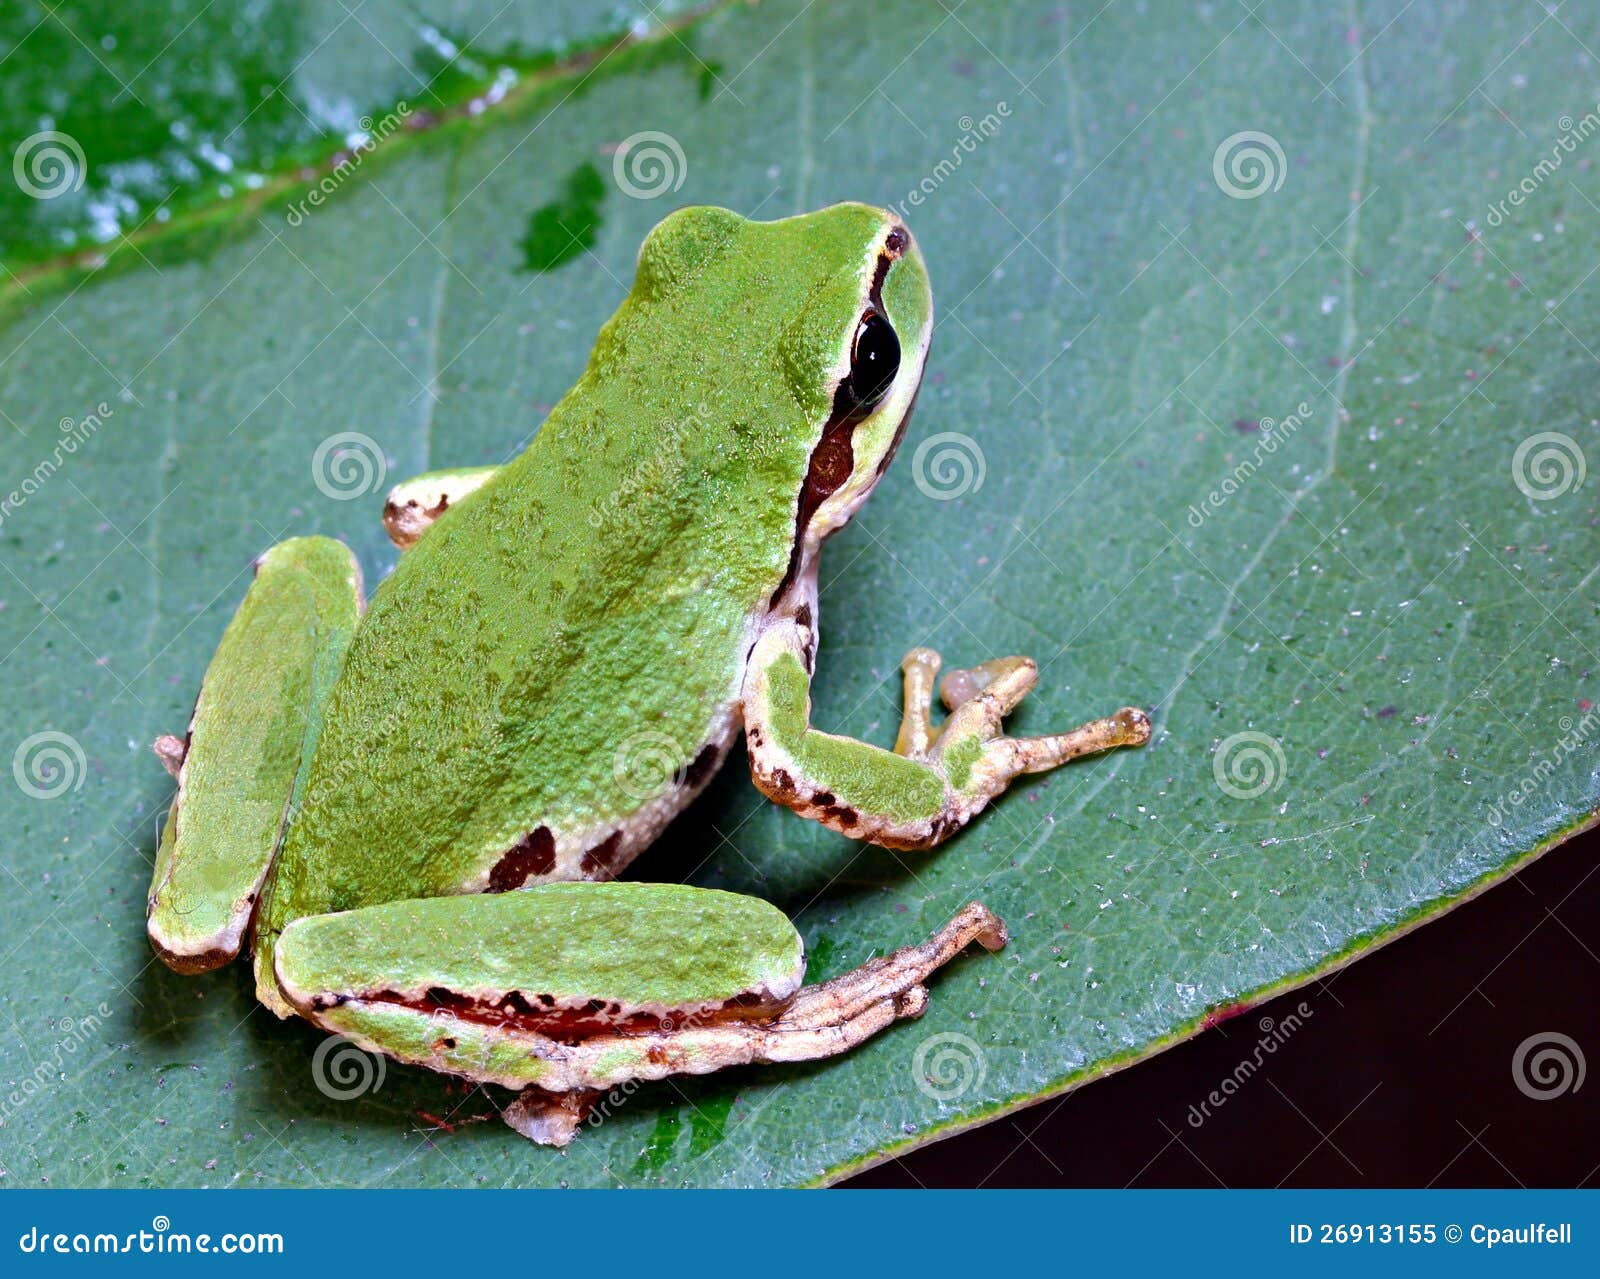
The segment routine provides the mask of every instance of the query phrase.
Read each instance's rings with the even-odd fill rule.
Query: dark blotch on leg
[[[487,892],[498,893],[519,888],[533,876],[549,874],[555,867],[555,843],[553,833],[546,827],[540,825],[500,858],[490,873]]]

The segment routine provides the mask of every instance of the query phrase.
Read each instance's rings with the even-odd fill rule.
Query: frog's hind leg
[[[272,546],[256,563],[256,574],[207,669],[186,737],[158,737],[154,750],[179,782],[158,850],[148,901],[147,931],[157,955],[179,972],[201,972],[220,966],[238,954],[297,795],[320,725],[323,708],[362,610],[359,570],[349,550],[334,539],[310,536]]]
[[[596,1093],[625,1083],[749,1064],[812,1060],[844,1053],[898,1020],[918,1016],[927,1005],[927,977],[974,941],[993,951],[1006,943],[1005,925],[981,904],[971,904],[927,941],[898,950],[820,985],[802,988],[805,963],[799,936],[783,914],[760,899],[684,885],[574,882],[549,884],[510,893],[401,901],[293,921],[278,938],[275,960],[276,983],[291,1005],[317,1024],[402,1060],[477,1080],[528,1090],[506,1117],[520,1132],[555,1145],[570,1139]]]
[[[426,473],[394,486],[387,495],[382,520],[391,541],[402,550],[408,549],[448,510],[456,506],[484,485],[500,468],[488,466],[444,470]]]
[[[652,1063],[650,1071],[635,1071],[609,1082],[612,1087],[630,1077],[654,1079],[678,1071],[701,1073],[736,1065],[790,1063],[842,1055],[897,1021],[919,1018],[930,999],[924,981],[974,941],[992,952],[1003,947],[1008,939],[1004,923],[980,903],[971,903],[924,943],[907,946],[821,984],[802,988],[781,1015],[769,1022],[735,1021],[698,1025],[686,1019],[679,1031],[650,1037],[647,1042],[604,1038],[583,1045],[582,1053],[597,1065],[618,1060]],[[544,1086],[531,1084],[502,1115],[507,1124],[539,1144],[566,1146],[606,1093],[604,1086],[557,1093]],[[655,1071],[657,1061],[669,1068]]]

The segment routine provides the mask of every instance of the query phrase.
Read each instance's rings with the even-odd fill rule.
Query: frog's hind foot
[[[908,945],[828,981],[801,989],[780,1015],[770,1021],[716,1020],[698,1024],[692,1016],[676,1029],[643,1035],[608,1037],[565,1049],[571,1066],[589,1061],[593,1077],[602,1073],[601,1062],[614,1063],[630,1056],[636,1064],[613,1082],[678,1073],[703,1073],[731,1066],[816,1060],[843,1054],[899,1020],[920,1018],[928,1003],[927,978],[975,941],[989,951],[1001,950],[1009,938],[1003,921],[981,903],[973,902],[923,943]],[[565,1147],[582,1124],[604,1118],[605,1104],[596,1107],[602,1092],[578,1088],[568,1092],[554,1092],[535,1086],[526,1088],[503,1114],[508,1125],[537,1143]],[[613,1089],[612,1098],[627,1095]]]
[[[908,945],[821,984],[803,988],[782,1015],[766,1029],[771,1035],[784,1036],[821,1032],[850,1035],[877,1021],[843,1047],[852,1046],[894,1020],[919,1017],[927,1004],[926,979],[975,941],[990,952],[1001,950],[1009,939],[1004,922],[980,902],[972,902],[923,943]],[[806,1053],[792,1056],[772,1056],[768,1060],[805,1060]],[[782,1040],[776,1040],[773,1048],[783,1049]]]

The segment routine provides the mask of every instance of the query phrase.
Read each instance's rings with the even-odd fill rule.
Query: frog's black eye
[[[851,390],[858,406],[870,408],[880,400],[894,380],[900,363],[900,345],[893,326],[881,313],[873,309],[863,316],[855,335],[849,379]]]

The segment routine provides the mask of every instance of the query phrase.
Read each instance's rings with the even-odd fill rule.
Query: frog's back
[[[697,209],[681,235],[647,240],[633,293],[601,333],[584,377],[552,413],[528,449],[425,534],[376,593],[337,684],[274,887],[273,919],[391,899],[575,877],[620,860],[622,822],[637,832],[641,806],[664,819],[707,770],[706,743],[727,738],[750,628],[788,569],[797,491],[827,413],[806,331],[786,319],[852,285],[848,244],[833,262],[810,246],[750,245],[744,237],[804,222],[761,224]],[[874,211],[861,210],[863,244]],[[774,291],[798,300],[774,308]]]

